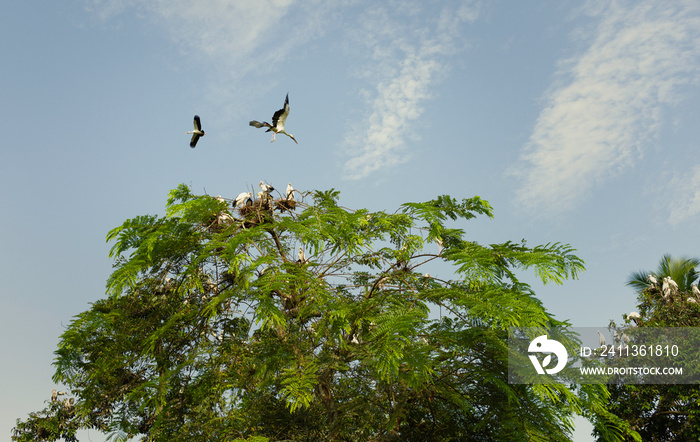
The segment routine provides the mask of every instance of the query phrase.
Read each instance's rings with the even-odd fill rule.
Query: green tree
[[[479,215],[493,217],[490,204],[478,197],[458,201],[446,195],[423,203],[405,203],[394,213],[348,210],[338,205],[338,191],[316,192],[305,196],[309,203],[265,198],[232,210],[225,199],[194,195],[182,184],[169,195],[165,216],[137,216],[108,233],[115,268],[107,283],[107,296],[76,317],[62,336],[56,353],[54,381],[67,385],[78,399],[69,414],[46,413],[17,422],[13,441],[57,440],[59,433],[42,431],[48,426],[62,426],[72,438],[76,428],[91,428],[110,433],[119,440],[141,434],[147,441],[269,440],[568,440],[574,413],[605,416],[606,389],[596,386],[571,389],[563,385],[512,385],[507,383],[507,327],[567,327],[552,317],[517,274],[530,269],[545,283],[559,283],[583,271],[583,264],[569,245],[557,243],[529,247],[524,241],[484,245],[466,239],[460,224]],[[424,273],[429,264],[442,263],[440,278]],[[621,431],[612,424],[605,428],[617,434]]]
[[[643,441],[683,441],[700,440],[700,389],[694,385],[634,384],[608,386],[611,395],[607,408],[614,414],[629,424],[630,428],[636,431]],[[639,319],[634,322],[626,318],[627,326],[644,327],[700,327],[700,301],[692,292],[692,285],[698,276],[697,268],[700,264],[700,260],[693,258],[673,258],[669,255],[664,255],[654,275],[660,283],[663,278],[669,276],[677,282],[679,289],[665,298],[660,285],[651,285],[646,278],[651,272],[638,272],[632,275],[628,284],[638,289],[638,305]],[[697,362],[700,343],[683,342],[685,357]],[[607,440],[604,436],[598,435],[601,441]],[[689,350],[696,353],[686,354]],[[618,327],[612,322],[612,327]]]

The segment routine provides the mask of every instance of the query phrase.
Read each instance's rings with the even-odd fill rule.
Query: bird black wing
[[[191,148],[195,148],[196,145],[200,137],[201,136],[197,134],[193,134],[191,139],[190,146]]]
[[[272,126],[279,128],[283,128],[287,117],[289,113],[290,109],[288,95],[287,93],[285,100],[284,107],[274,113],[272,121],[273,121]]]
[[[197,115],[195,115],[194,118],[194,129],[198,131],[201,131],[201,124],[200,117]]]

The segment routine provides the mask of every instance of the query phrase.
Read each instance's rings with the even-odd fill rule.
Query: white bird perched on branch
[[[260,122],[253,120],[249,122],[249,125],[257,128],[266,127],[269,129],[265,132],[273,131],[271,142],[274,142],[276,138],[276,134],[281,133],[289,136],[297,145],[298,143],[292,134],[286,133],[284,126],[290,110],[288,94],[287,94],[283,108],[275,112],[272,118],[272,124],[265,122]]]
[[[302,247],[299,247],[298,254],[298,260],[297,262],[301,264],[305,264],[307,261],[305,254]]]
[[[57,399],[57,390],[55,389],[52,390],[51,398],[51,402],[55,402]]]
[[[648,275],[648,279],[649,283],[653,286],[657,286],[658,285],[658,281],[652,274]]]
[[[288,183],[286,190],[286,199],[289,201],[295,201],[294,194],[295,189],[292,187],[291,183]]]
[[[268,195],[273,191],[276,190],[272,186],[267,184],[262,181],[260,181],[259,185],[263,192]]]
[[[692,287],[691,285],[693,295],[700,299],[700,289],[699,289],[697,284],[692,284]]]
[[[641,322],[641,317],[638,312],[632,311],[634,312],[630,312],[627,316],[627,319],[635,322],[635,324],[639,324],[640,320]]]
[[[621,338],[622,343],[626,344],[625,345],[629,344],[630,340],[629,336],[624,333],[623,331]]]
[[[600,331],[598,329],[597,333],[599,334],[599,343],[600,347],[602,347],[606,346],[606,341],[604,337]]]
[[[241,192],[235,199],[233,203],[233,208],[241,206],[245,204],[248,205],[252,204],[252,193],[250,192]]]
[[[671,292],[671,288],[669,282],[670,277],[664,277],[662,281],[662,291],[664,300],[668,301],[670,298]]]
[[[200,118],[197,114],[194,117],[194,130],[186,132],[186,134],[192,134],[190,145],[191,148],[195,148],[196,145],[200,137],[206,135],[202,128]]]
[[[669,276],[668,279],[669,286],[671,287],[672,292],[675,291],[675,292],[679,291],[679,288],[676,282]]]

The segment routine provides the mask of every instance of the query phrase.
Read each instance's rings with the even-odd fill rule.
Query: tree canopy
[[[651,287],[653,285],[649,280],[650,275],[660,281],[665,277],[670,277],[675,281],[683,292],[691,292],[693,283],[697,281],[700,276],[698,269],[700,266],[700,259],[696,258],[680,258],[674,257],[669,254],[665,254],[660,261],[656,271],[639,271],[632,273],[628,279],[627,284],[639,292]]]
[[[518,278],[523,272],[533,272],[543,283],[560,283],[585,269],[572,247],[558,242],[530,247],[525,240],[485,245],[467,239],[462,224],[478,216],[494,217],[490,204],[479,197],[460,200],[445,195],[422,203],[405,203],[393,213],[340,207],[336,190],[308,192],[302,201],[264,196],[232,210],[229,199],[193,194],[186,185],[170,191],[164,216],[146,215],[130,219],[108,233],[114,269],[107,282],[107,295],[76,316],[61,337],[56,353],[54,381],[68,386],[77,400],[69,407],[51,406],[16,424],[13,441],[55,440],[73,437],[77,428],[99,429],[120,440],[139,435],[150,441],[305,440],[569,440],[574,414],[605,415],[605,386],[517,385],[507,383],[507,327],[567,327],[548,313],[529,285]],[[436,276],[427,275],[425,268],[438,268]]]
[[[696,385],[650,384],[609,385],[611,395],[607,408],[617,416],[625,421],[645,441],[687,441],[700,439],[700,391]],[[627,317],[624,322],[635,327],[700,327],[700,297],[693,291],[693,287],[697,288],[699,260],[695,258],[675,258],[670,255],[663,255],[656,272],[634,272],[627,283],[638,290],[638,317],[633,320]],[[697,362],[699,342],[682,342],[685,348],[682,356]],[[678,288],[671,288],[665,295],[662,280],[668,276],[677,283]],[[647,279],[650,274],[658,281],[654,284]],[[608,440],[603,436],[598,434],[600,441]],[[627,436],[626,440],[632,440],[631,436]],[[617,327],[613,320],[611,326]]]

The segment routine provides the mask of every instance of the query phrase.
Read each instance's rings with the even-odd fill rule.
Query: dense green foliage
[[[628,423],[631,429],[637,432],[643,441],[700,441],[700,390],[696,385],[629,384],[608,386],[611,395],[607,409]],[[693,284],[697,284],[699,260],[695,258],[673,258],[669,255],[663,255],[656,272],[641,271],[631,275],[628,284],[638,289],[638,311],[640,318],[635,321],[626,318],[627,325],[637,327],[700,327],[700,300],[692,291]],[[691,347],[684,348],[683,357],[691,359],[694,363],[684,365],[681,357],[673,361],[686,368],[697,365],[700,349],[699,343],[681,342],[679,344]],[[677,283],[680,289],[671,291],[671,295],[664,297],[661,281],[666,277],[672,277]],[[647,278],[650,273],[658,280],[657,284],[651,284]],[[599,441],[608,440],[599,434]],[[692,353],[686,354],[689,349]]]
[[[407,203],[394,213],[348,210],[338,205],[338,191],[307,193],[306,202],[264,199],[234,210],[221,198],[193,195],[184,184],[170,193],[165,216],[139,216],[108,232],[114,269],[107,285],[107,296],[76,317],[61,337],[56,353],[54,382],[66,384],[78,399],[68,415],[47,414],[54,423],[70,422],[70,429],[93,428],[110,433],[119,440],[139,434],[152,441],[293,440],[484,440],[568,440],[576,412],[592,417],[605,415],[606,389],[599,386],[571,389],[563,385],[512,385],[507,383],[507,328],[513,326],[550,327],[567,325],[549,315],[529,287],[517,275],[530,270],[546,283],[575,278],[584,266],[571,247],[558,243],[529,247],[524,241],[485,245],[467,240],[461,224],[479,215],[493,217],[490,205],[478,197],[458,201],[446,195],[424,203]],[[13,441],[58,440],[57,432],[40,437],[36,417],[18,423]],[[437,268],[441,277],[426,275],[425,267]]]

